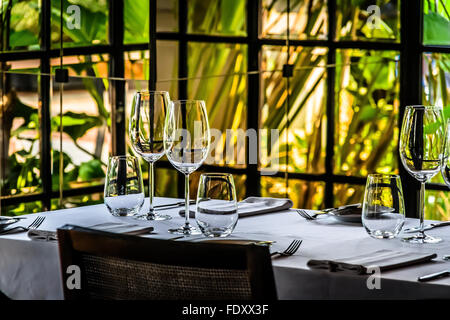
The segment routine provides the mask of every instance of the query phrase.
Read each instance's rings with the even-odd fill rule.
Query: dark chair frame
[[[57,230],[64,295],[67,300],[89,299],[89,295],[83,274],[82,254],[88,254],[96,256],[112,257],[156,264],[215,269],[247,270],[251,289],[251,299],[263,300],[273,300],[277,298],[272,266],[269,249],[265,246],[198,242],[176,241],[169,240],[151,239],[143,237],[112,233],[99,231],[72,225],[66,225]],[[71,265],[76,265],[80,267],[81,273],[81,289],[67,289],[66,282],[70,274],[66,273],[67,267]]]

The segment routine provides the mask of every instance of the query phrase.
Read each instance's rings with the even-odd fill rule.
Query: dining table
[[[450,227],[440,227],[427,232],[440,237],[444,240],[437,244],[414,244],[403,242],[399,237],[392,239],[375,239],[369,236],[361,223],[342,222],[334,217],[325,215],[313,220],[308,220],[298,214],[296,210],[292,209],[239,218],[235,229],[228,239],[248,239],[272,241],[273,250],[281,250],[287,247],[293,239],[299,239],[303,241],[298,251],[291,256],[280,256],[272,258],[272,263],[278,298],[290,300],[303,299],[450,299],[450,277],[444,277],[428,282],[419,282],[418,277],[436,272],[450,269],[450,261],[444,260],[442,256],[450,254]],[[57,241],[41,241],[29,239],[26,231],[0,235],[0,291],[12,299],[64,299]],[[37,216],[45,216],[44,222],[39,226],[39,230],[53,231],[66,224],[86,227],[105,222],[126,222],[154,227],[153,232],[141,236],[174,241],[202,241],[206,239],[202,235],[175,239],[167,230],[181,225],[185,219],[179,214],[181,206],[163,210],[173,218],[165,221],[143,221],[128,217],[118,217],[111,215],[104,204],[93,205],[22,215],[27,219],[22,219],[14,225],[28,226]],[[368,285],[374,276],[324,270],[310,269],[307,264],[310,259],[335,259],[358,254],[370,254],[382,249],[424,253],[436,253],[436,258],[428,262],[381,272],[378,276],[379,283],[376,287]],[[155,206],[180,202],[181,199],[156,197]],[[418,219],[406,218],[405,228],[418,225]],[[148,200],[140,211],[148,210]],[[196,225],[195,220],[191,219],[192,224]]]

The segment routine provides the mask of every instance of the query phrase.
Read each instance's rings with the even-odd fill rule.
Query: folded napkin
[[[238,203],[238,213],[240,218],[250,216],[262,214],[282,211],[290,209],[293,205],[293,203],[290,199],[282,198],[256,197],[249,197]],[[190,210],[190,217],[193,218],[195,217],[195,211]],[[180,215],[184,216],[184,211],[180,211]]]
[[[392,269],[399,268],[429,261],[437,257],[437,254],[430,254],[410,252],[404,252],[388,250],[379,250],[374,252],[364,254],[335,260],[308,260],[307,266],[313,269],[326,269],[333,272],[339,271],[360,274],[367,274],[368,268],[371,267],[379,267],[381,272]]]
[[[89,226],[86,227],[95,230],[110,232],[126,234],[133,235],[137,235],[146,234],[153,231],[153,227],[139,225],[137,224],[133,224],[114,222],[108,222]],[[56,231],[49,231],[37,229],[29,230],[27,234],[30,239],[40,241],[57,241],[57,236]]]

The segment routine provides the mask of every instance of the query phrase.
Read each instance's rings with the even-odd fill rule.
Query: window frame
[[[108,1],[109,11],[109,44],[58,49],[52,49],[50,39],[50,15],[51,5],[50,0],[41,0],[41,26],[40,49],[31,51],[0,52],[0,62],[29,59],[40,59],[40,73],[45,74],[50,73],[50,58],[73,55],[108,54],[110,58],[109,63],[109,76],[119,78],[124,77],[124,51],[148,50],[152,53],[150,57],[149,90],[155,90],[157,81],[156,74],[157,67],[156,44],[158,40],[169,40],[178,42],[178,57],[179,61],[178,74],[179,79],[186,78],[188,74],[187,55],[188,42],[247,44],[247,113],[247,128],[259,129],[260,92],[261,88],[260,76],[251,72],[260,70],[260,56],[263,45],[283,46],[324,47],[328,49],[327,64],[332,65],[336,63],[336,50],[341,49],[392,50],[400,51],[400,107],[397,126],[401,127],[405,106],[422,102],[422,55],[426,52],[450,53],[450,46],[424,45],[422,41],[423,31],[423,0],[409,1],[400,1],[400,42],[335,40],[337,0],[327,0],[328,22],[327,40],[259,39],[259,28],[261,24],[261,13],[260,0],[247,0],[246,8],[247,36],[231,36],[191,34],[187,33],[188,0],[178,0],[178,32],[158,32],[156,22],[157,0],[150,0],[149,43],[124,44],[124,31],[123,0]],[[365,185],[366,178],[334,174],[333,164],[335,143],[335,68],[327,68],[327,97],[326,106],[327,128],[325,167],[325,173],[320,174],[280,172],[270,177],[325,182],[324,207],[334,207],[334,185],[339,183]],[[2,207],[23,202],[42,201],[44,210],[51,210],[51,200],[59,197],[59,190],[52,190],[51,167],[50,122],[50,77],[41,77],[40,86],[40,140],[42,193],[2,197],[1,202]],[[125,123],[119,119],[125,119],[125,81],[111,80],[112,154],[122,154],[126,153]],[[246,196],[257,196],[261,194],[261,175],[257,164],[248,164],[249,155],[246,149],[247,168],[236,168],[208,165],[201,167],[206,170],[213,170],[246,175]],[[398,156],[398,167],[403,183],[407,216],[419,217],[418,204],[420,184],[405,171]],[[99,185],[63,191],[64,196],[84,195],[103,191],[103,186]],[[178,80],[178,99],[187,99],[187,80],[183,80]],[[428,183],[427,190],[449,190],[442,184]],[[182,179],[178,179],[178,194],[182,196],[184,185]],[[169,162],[160,162],[157,167],[173,169]],[[403,79],[414,79],[409,82]]]

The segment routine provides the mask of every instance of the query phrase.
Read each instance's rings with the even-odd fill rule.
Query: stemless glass
[[[150,204],[148,213],[135,217],[141,220],[167,220],[171,218],[169,215],[163,215],[155,211],[153,206],[154,192],[154,163],[164,155],[164,145],[163,141],[164,131],[164,124],[170,102],[170,98],[168,93],[164,91],[142,91],[135,94],[133,100],[129,126],[129,134],[132,146],[136,153],[149,163],[149,200]]]
[[[440,171],[443,154],[442,150],[443,146],[444,132],[442,108],[438,107],[417,105],[418,106],[407,106],[405,112],[402,125],[399,149],[402,163],[408,173],[421,183],[420,198],[420,229],[419,233],[411,237],[405,238],[402,240],[413,243],[438,243],[442,239],[426,235],[423,230],[424,224],[424,212],[425,206],[424,202],[425,192],[425,183]]]
[[[441,167],[441,173],[444,180],[448,187],[450,188],[450,119],[448,119],[447,122],[444,141],[443,146],[443,159]]]
[[[179,100],[171,102],[171,106],[166,118],[164,134],[164,148],[168,159],[176,169],[185,175],[185,224],[179,228],[175,229],[170,229],[168,232],[187,235],[202,234],[197,228],[191,226],[189,222],[189,175],[200,167],[207,157],[210,145],[210,130],[204,101],[198,100]]]
[[[366,230],[372,237],[380,239],[388,239],[393,238],[398,235],[404,225],[405,213],[404,202],[400,176],[396,175],[370,174],[367,179],[362,210],[362,221]]]
[[[211,173],[201,175],[198,188],[195,219],[202,233],[208,237],[225,237],[231,234],[237,224],[238,218],[238,214],[235,188],[233,176],[231,174]]]
[[[144,202],[144,191],[141,171],[138,159],[133,156],[114,156],[109,159],[105,184],[104,193],[104,203],[113,216],[129,216],[137,214],[141,208]]]

